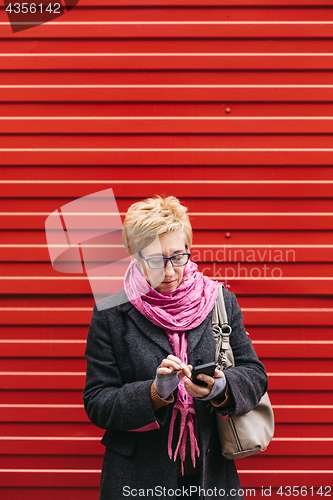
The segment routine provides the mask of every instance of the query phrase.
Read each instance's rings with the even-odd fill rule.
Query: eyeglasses
[[[166,266],[169,260],[174,267],[180,267],[184,266],[188,263],[191,253],[191,252],[182,253],[176,254],[170,257],[160,256],[146,258],[141,252],[138,252],[140,256],[144,259],[150,269],[160,269]]]

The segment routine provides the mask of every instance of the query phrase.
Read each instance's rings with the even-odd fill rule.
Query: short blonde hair
[[[184,232],[185,244],[190,248],[192,244],[193,235],[189,217],[187,214],[187,207],[183,206],[177,198],[173,196],[164,197],[156,196],[133,204],[129,208],[126,215],[123,226],[123,237],[126,249],[130,255],[136,253],[146,246],[156,238],[156,235],[162,235],[172,231],[177,231],[181,230]]]

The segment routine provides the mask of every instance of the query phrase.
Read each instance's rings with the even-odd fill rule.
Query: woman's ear
[[[130,257],[135,263],[136,264],[138,265],[140,263],[140,259],[138,253],[136,253],[131,255],[130,256]]]

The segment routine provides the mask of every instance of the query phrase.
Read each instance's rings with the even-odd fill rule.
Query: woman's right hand
[[[156,391],[162,399],[167,399],[172,392],[177,388],[180,381],[184,376],[190,377],[191,375],[192,366],[184,363],[177,357],[173,355],[168,355],[167,358],[163,359],[160,366],[158,368],[156,373],[155,384],[155,389]]]
[[[168,355],[167,358],[163,359],[160,366],[157,370],[157,373],[162,374],[169,374],[177,371],[179,379],[182,379],[186,375],[189,379],[191,376],[192,365],[187,365],[183,362],[177,357],[173,355]]]

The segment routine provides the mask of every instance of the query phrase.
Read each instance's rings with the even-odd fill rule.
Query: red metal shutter
[[[82,404],[85,365],[83,353],[93,302],[88,279],[56,273],[50,264],[44,229],[46,216],[61,206],[80,197],[112,186],[122,214],[133,201],[156,194],[173,194],[188,206],[195,233],[192,255],[207,276],[227,281],[238,297],[250,337],[269,374],[269,390],[277,421],[274,440],[265,453],[236,462],[246,497],[256,488],[256,496],[332,496],[332,471],[333,346],[332,335],[332,207],[333,159],[332,48],[333,12],[330,0],[107,0],[80,0],[79,5],[56,21],[13,34],[2,4],[0,12],[0,45],[1,277],[1,309],[0,496],[7,500],[92,500],[97,499],[103,447],[99,442],[102,432],[87,421]]]

